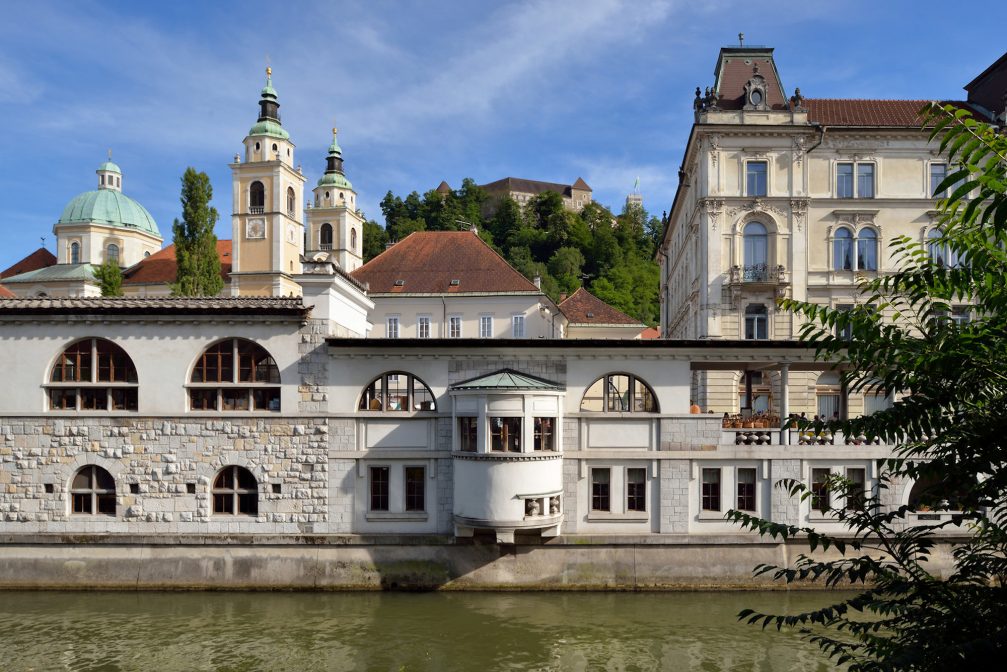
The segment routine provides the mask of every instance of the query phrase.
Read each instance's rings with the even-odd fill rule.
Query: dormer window
[[[758,73],[758,65],[753,66],[753,75],[744,86],[745,94],[744,110],[768,110],[769,108],[767,101],[767,87],[765,78]]]

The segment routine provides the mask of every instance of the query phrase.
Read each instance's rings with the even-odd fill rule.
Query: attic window
[[[460,284],[460,280],[458,279],[453,279],[450,281],[450,285],[453,286],[459,286]]]
[[[594,313],[592,312],[587,312],[586,315],[588,318],[592,318],[594,317]]]
[[[404,280],[399,279],[401,280],[396,280],[394,283],[395,286],[399,287],[404,286],[405,283]]]

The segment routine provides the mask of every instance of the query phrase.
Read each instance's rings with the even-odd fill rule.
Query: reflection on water
[[[736,623],[735,615],[743,607],[791,613],[823,605],[837,598],[836,594],[808,593],[426,593],[68,593],[0,592],[0,670],[263,670],[430,671],[453,670],[733,670],[750,672],[829,670],[816,648],[795,636]]]

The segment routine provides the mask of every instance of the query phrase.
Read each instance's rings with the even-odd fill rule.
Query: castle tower
[[[261,91],[259,118],[244,140],[244,160],[238,154],[231,165],[233,193],[231,294],[237,296],[277,296],[300,295],[300,287],[291,277],[301,272],[300,258],[303,250],[304,231],[301,206],[305,179],[299,169],[294,169],[293,144],[280,122],[278,98],[271,81],[271,68],[267,68],[266,86]]]
[[[326,171],[313,190],[313,203],[307,210],[308,233],[306,245],[306,258],[316,258],[323,253],[329,255],[329,259],[336,261],[343,270],[350,273],[362,264],[362,238],[363,220],[356,207],[356,194],[351,184],[344,175],[342,153],[337,141],[337,129],[333,128],[333,140],[328,150]]]

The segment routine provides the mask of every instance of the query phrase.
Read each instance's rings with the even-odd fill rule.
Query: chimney
[[[389,249],[396,244],[396,241],[391,241],[386,242],[385,247],[386,250]]]
[[[560,304],[561,303],[567,299],[569,295],[565,292],[561,292],[559,299]]]
[[[541,289],[541,277],[540,275],[536,275],[533,279],[533,283],[537,289]]]

